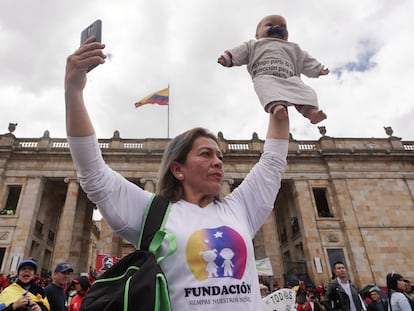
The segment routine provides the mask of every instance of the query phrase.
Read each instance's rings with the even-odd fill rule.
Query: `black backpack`
[[[171,310],[170,302],[167,283],[165,276],[159,264],[164,258],[175,252],[176,248],[176,243],[175,236],[170,233],[163,231],[170,207],[170,203],[161,196],[155,195],[148,206],[144,218],[144,223],[137,250],[124,257],[110,268],[99,278],[94,282],[84,298],[81,307],[80,311],[150,311],[157,310],[167,311]],[[162,242],[167,235],[169,243],[169,249],[168,253],[161,256],[157,252],[160,248]]]

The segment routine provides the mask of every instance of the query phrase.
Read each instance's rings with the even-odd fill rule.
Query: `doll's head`
[[[287,41],[288,39],[288,33],[286,20],[282,16],[278,15],[270,15],[265,17],[261,20],[257,26],[256,33],[256,39],[273,37]]]

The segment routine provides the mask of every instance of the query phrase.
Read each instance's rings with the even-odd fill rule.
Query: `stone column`
[[[329,262],[324,262],[325,255],[325,251],[321,242],[321,236],[316,219],[317,219],[317,211],[313,204],[313,194],[310,189],[308,181],[304,180],[296,180],[294,186],[294,192],[295,200],[298,204],[296,206],[297,216],[298,218],[304,254],[306,259],[306,264],[309,277],[316,283],[329,279],[330,274],[329,267]],[[315,257],[322,259],[323,272],[319,274],[316,270],[316,267],[314,263]],[[329,141],[326,138],[325,141]]]
[[[232,179],[224,179],[223,181],[220,195],[223,197],[230,193],[231,191],[231,185],[234,184],[234,180]]]
[[[272,211],[266,220],[261,229],[263,234],[264,246],[266,256],[264,257],[269,257],[272,266],[273,274],[272,280],[270,285],[272,290],[275,280],[280,284],[283,284],[283,263],[282,261],[283,255],[281,252],[280,239],[277,227],[276,215],[275,211]],[[256,259],[261,259],[260,257]]]
[[[366,251],[365,245],[361,230],[359,225],[356,207],[349,191],[349,185],[347,180],[335,179],[333,183],[336,198],[338,203],[338,207],[337,211],[341,219],[341,230],[343,235],[346,252],[345,253],[345,259],[348,255],[349,260],[347,269],[353,282],[361,287],[364,284],[370,284],[372,281],[372,276],[371,265],[369,261],[369,257]]]
[[[101,229],[100,236],[97,249],[98,254],[107,254],[113,256],[122,257],[122,252],[121,243],[122,239],[119,235],[115,234],[107,222],[103,218],[101,221]]]
[[[9,252],[11,255],[9,260],[11,264],[11,257],[15,256],[19,257],[19,261],[20,261],[30,256],[30,252],[31,244],[33,239],[27,237],[32,237],[34,230],[39,209],[41,197],[42,196],[44,183],[42,177],[37,177],[35,178],[28,178],[26,184],[23,189],[19,202],[16,227],[12,237],[11,246]],[[13,270],[16,267],[12,267]]]
[[[143,185],[144,183],[144,190],[154,193],[155,191],[155,187],[157,180],[156,178],[141,178],[140,181]]]
[[[79,185],[77,180],[73,179],[65,178],[65,182],[68,183],[68,186],[65,203],[63,209],[59,222],[55,244],[52,269],[54,268],[56,264],[62,261],[67,261],[69,258],[71,248],[72,236],[73,231],[76,212],[77,201],[79,190]]]

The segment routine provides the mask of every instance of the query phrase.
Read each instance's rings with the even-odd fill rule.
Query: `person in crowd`
[[[298,311],[304,311],[302,303],[300,303],[299,295],[298,297],[296,294],[295,299],[295,310]]]
[[[166,276],[173,310],[185,310],[200,299],[199,294],[203,288],[221,288],[221,294],[215,296],[205,291],[202,298],[211,303],[197,305],[197,310],[260,310],[262,306],[252,241],[255,234],[272,211],[286,166],[289,132],[289,121],[287,113],[284,119],[269,116],[267,136],[260,159],[242,183],[231,193],[223,198],[219,197],[224,176],[223,154],[219,147],[217,137],[203,128],[190,129],[172,139],[163,153],[155,192],[173,203],[164,228],[176,236],[177,246],[176,252],[162,261],[161,266]],[[93,42],[94,38],[90,38],[67,59],[65,81],[66,125],[69,145],[80,182],[89,199],[97,205],[104,218],[116,233],[136,246],[145,211],[154,194],[132,183],[105,165],[93,126],[83,99],[83,90],[86,84],[86,69],[92,64],[105,63],[104,44]],[[231,276],[222,267],[224,261],[232,261]]]
[[[35,275],[37,268],[37,263],[31,259],[27,259],[20,262],[17,268],[17,280],[4,289],[0,294],[0,310],[5,311],[50,311],[50,306],[48,300],[43,289],[34,283]]]
[[[92,267],[92,266],[89,267],[88,278],[91,284],[97,279],[97,277],[96,273]]]
[[[381,291],[378,286],[374,286],[369,289],[369,296],[371,300],[371,301],[367,306],[367,311],[388,311],[388,303],[381,298],[380,293]]]
[[[17,281],[17,274],[8,274],[6,278],[7,279],[7,283],[10,284],[11,284]]]
[[[0,272],[0,294],[3,290],[4,289],[9,285],[9,284],[7,280],[8,279],[4,277],[2,272]]]
[[[303,310],[306,311],[325,311],[325,307],[321,304],[320,299],[312,292],[311,291],[307,297],[307,301],[303,304]]]
[[[52,283],[45,288],[45,292],[48,298],[51,307],[51,311],[66,311],[66,303],[67,299],[65,290],[70,278],[70,274],[73,270],[70,264],[66,262],[62,262],[57,264],[54,270],[52,278]]]
[[[81,276],[73,281],[76,290],[76,294],[71,301],[68,307],[68,311],[79,311],[81,307],[83,299],[86,294],[91,286],[91,284],[87,276]]]
[[[305,282],[301,280],[299,280],[299,282],[298,286],[295,286],[296,292],[296,296],[300,297],[298,298],[299,303],[302,305],[307,301],[307,297],[308,293]]]
[[[364,303],[359,295],[359,291],[351,282],[348,278],[347,273],[347,269],[342,261],[338,261],[334,263],[333,268],[335,276],[329,283],[323,302],[325,309],[330,311],[334,310],[351,311],[360,311],[364,309]]]
[[[387,274],[386,278],[387,286],[387,294],[390,307],[390,311],[408,311],[413,310],[409,298],[405,294],[406,284],[405,284],[403,276],[397,273],[392,272],[392,273]]]
[[[50,284],[49,278],[42,277],[39,284],[42,288],[44,288],[48,285]]]
[[[414,302],[414,296],[410,280],[406,279],[404,279],[405,284],[406,286],[405,291],[404,291],[406,296],[409,298],[411,302]]]
[[[75,283],[73,283],[77,280],[75,279],[70,282],[70,283],[66,288],[65,292],[66,294],[66,301],[65,305],[68,306],[69,306],[71,301],[73,298],[77,293],[75,286]]]
[[[273,284],[273,288],[272,292],[276,291],[280,289],[281,289],[281,285],[280,284],[276,279]]]
[[[325,294],[326,291],[325,286],[323,282],[320,282],[316,288],[315,291],[315,295],[321,302],[324,298]]]
[[[265,285],[261,283],[259,285],[260,293],[262,298],[266,297],[268,294],[268,287]]]
[[[286,112],[285,105],[294,105],[299,112],[313,124],[317,124],[326,118],[326,114],[318,108],[317,96],[314,90],[303,83],[300,78],[301,74],[314,78],[328,74],[329,70],[303,50],[296,43],[288,42],[288,33],[286,19],[279,15],[270,15],[263,18],[256,27],[256,40],[251,40],[237,47],[225,51],[218,59],[218,63],[226,67],[247,65],[247,69],[253,81],[254,88],[265,111],[273,114],[277,117],[285,117]]]
[[[38,272],[35,276],[34,281],[35,284],[40,286],[41,280],[42,279],[40,274]]]

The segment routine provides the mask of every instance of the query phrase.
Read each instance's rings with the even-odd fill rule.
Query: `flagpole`
[[[169,125],[170,121],[170,101],[171,95],[170,97],[169,83],[168,85],[168,103],[167,108],[168,106],[167,115],[167,136],[168,140],[170,138],[169,133],[170,123]]]

